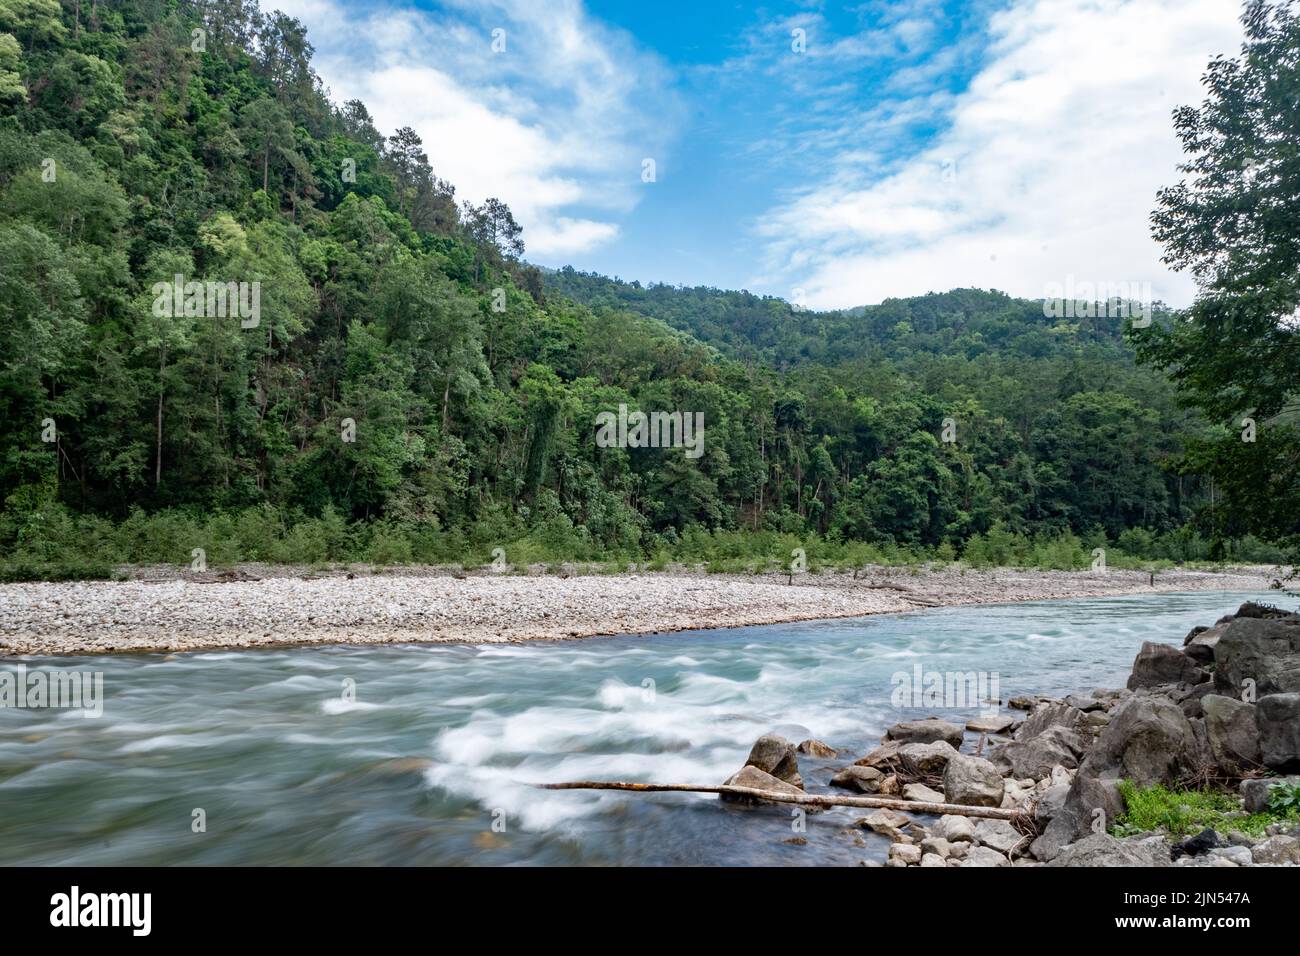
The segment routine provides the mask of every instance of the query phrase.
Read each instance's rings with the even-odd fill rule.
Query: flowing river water
[[[1143,639],[1178,644],[1194,624],[1210,624],[1248,598],[1277,602],[1277,593],[1195,592],[970,607],[829,621],[526,645],[399,645],[102,657],[5,659],[0,665],[102,671],[105,703],[98,719],[70,710],[0,708],[0,864],[323,864],[472,865],[531,864],[851,864],[886,856],[886,840],[851,825],[864,812],[844,809],[807,816],[806,833],[796,833],[790,807],[742,808],[702,795],[538,790],[530,782],[591,779],[717,784],[741,766],[754,739],[773,729],[795,741],[811,736],[863,755],[891,723],[932,713],[960,723],[980,705],[948,709],[895,707],[895,674],[966,672],[996,673],[1001,700],[1023,693],[1061,694],[1122,685]],[[853,760],[799,757],[809,791],[823,789],[835,767]]]

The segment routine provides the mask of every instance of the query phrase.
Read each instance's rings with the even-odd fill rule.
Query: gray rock
[[[1103,701],[1095,697],[1073,694],[1065,696],[1064,703],[1083,712],[1087,712],[1102,709],[1105,705]]]
[[[1030,846],[1030,853],[1040,860],[1051,861],[1067,846],[1095,832],[1096,827],[1109,828],[1124,811],[1124,804],[1115,779],[1102,779],[1089,776],[1080,771],[1071,783],[1058,811],[1052,815],[1044,831]]]
[[[902,797],[906,800],[935,803],[945,803],[944,795],[925,785],[915,783],[904,785]]]
[[[1081,736],[1063,726],[1051,726],[1026,741],[1017,740],[989,751],[989,760],[1000,770],[1018,778],[1043,779],[1050,775],[1054,767],[1060,765],[1072,770],[1079,766],[1079,757],[1087,748]]]
[[[726,780],[724,785],[750,788],[786,794],[802,794],[802,790],[751,765],[747,765]],[[743,795],[724,794],[720,796],[725,801],[751,803],[769,803],[773,802]]]
[[[893,843],[889,851],[890,862],[901,861],[906,865],[913,865],[921,863],[922,849],[918,846],[902,843]]]
[[[1003,854],[1007,854],[1014,847],[1022,841],[1023,837],[1007,820],[980,819],[975,825],[974,832],[977,842],[982,846],[991,848]]]
[[[909,816],[886,809],[879,809],[857,821],[858,825],[868,828],[875,832],[888,835],[895,832],[899,832],[911,822]]]
[[[1270,791],[1274,783],[1284,783],[1291,786],[1300,785],[1300,776],[1289,776],[1270,778],[1254,778],[1242,780],[1239,786],[1239,792],[1242,797],[1245,811],[1250,814],[1261,813],[1267,810]]]
[[[945,767],[943,777],[944,796],[947,803],[974,806],[1001,807],[1005,786],[1003,779],[997,768],[989,761],[979,757],[957,754],[950,758]]]
[[[801,790],[803,789],[803,782],[799,772],[796,751],[793,745],[783,737],[773,734],[766,734],[756,741],[746,761],[746,766],[752,766],[785,782]]]
[[[1107,834],[1093,834],[1064,848],[1048,865],[1056,867],[1072,867],[1095,866],[1099,867],[1128,866],[1150,867],[1172,865],[1167,848],[1162,852],[1153,842],[1118,839]]]
[[[1087,725],[1086,718],[1081,710],[1065,702],[1055,701],[1040,706],[1019,726],[1014,739],[1021,742],[1029,741],[1054,727],[1061,727],[1074,733],[1083,733]]]
[[[950,758],[957,755],[957,751],[945,741],[937,741],[929,743],[910,743],[902,745],[898,751],[898,756],[904,769],[915,775],[941,774]]]
[[[946,867],[947,863],[945,858],[933,853],[924,853],[921,858],[920,867]]]
[[[1144,642],[1135,660],[1127,685],[1129,689],[1135,690],[1164,684],[1185,683],[1194,685],[1205,679],[1205,672],[1189,657],[1180,650],[1170,645],[1152,642]]]
[[[1060,813],[1071,788],[1071,783],[1063,783],[1050,786],[1040,794],[1035,805],[1035,819],[1039,824],[1044,825]]]
[[[1249,601],[1241,605],[1236,613],[1235,617],[1266,619],[1280,619],[1297,618],[1296,614],[1270,605]]]
[[[847,789],[869,794],[878,793],[884,780],[885,774],[877,768],[851,765],[837,772],[830,780],[830,786]]]
[[[1215,682],[1219,692],[1227,696],[1240,697],[1247,680],[1255,681],[1255,694],[1261,698],[1268,695],[1300,692],[1300,617],[1274,619],[1238,617],[1225,629],[1215,649]]]
[[[1258,865],[1300,864],[1300,839],[1289,835],[1276,835],[1268,838],[1255,845],[1251,851],[1253,862]]]
[[[1185,685],[1176,685],[1168,694],[1171,700],[1178,704],[1188,719],[1204,717],[1203,701],[1205,697],[1215,693],[1215,686],[1213,680],[1206,680],[1200,684],[1189,687]]]
[[[943,815],[933,829],[933,835],[942,838],[951,844],[964,843],[972,843],[975,839],[974,826],[968,817],[955,815]]]
[[[836,757],[838,752],[833,748],[821,741],[814,739],[805,739],[797,747],[798,753],[804,754],[821,758],[831,758]]]
[[[1258,740],[1263,762],[1266,766],[1278,770],[1300,769],[1300,693],[1278,693],[1259,698],[1256,714],[1259,732]]]
[[[892,769],[900,764],[898,753],[901,745],[896,742],[888,742],[871,750],[868,754],[853,763],[858,766],[870,766],[888,770]]]
[[[978,846],[969,850],[959,866],[964,867],[1002,867],[1010,865],[1010,861],[1002,854],[992,849],[982,846]]]
[[[1197,633],[1190,635],[1185,642],[1184,653],[1200,664],[1204,665],[1213,663],[1215,659],[1215,651],[1220,639],[1227,628],[1226,624],[1202,629]]]
[[[1235,845],[1233,846],[1213,848],[1209,852],[1210,856],[1227,859],[1239,866],[1250,866],[1254,860],[1250,847]]]
[[[1176,704],[1164,698],[1136,696],[1119,705],[1080,768],[1080,774],[1100,778],[1128,778],[1138,787],[1172,783],[1181,775],[1199,772],[1210,757],[1202,748],[1192,725]]]
[[[922,840],[920,845],[924,853],[929,854],[934,854],[946,860],[952,853],[952,844],[944,838],[935,836],[931,836]]]
[[[887,729],[884,741],[895,741],[901,744],[914,743],[927,744],[942,740],[954,748],[960,748],[964,734],[963,728],[959,725],[935,718],[927,718],[922,720],[901,722]]]
[[[966,720],[966,730],[976,733],[993,734],[1000,734],[1007,733],[1016,724],[1016,718],[1008,715],[983,715]]]
[[[1260,764],[1261,756],[1255,706],[1226,696],[1210,694],[1201,699],[1209,745],[1217,766],[1230,774],[1256,767]]]

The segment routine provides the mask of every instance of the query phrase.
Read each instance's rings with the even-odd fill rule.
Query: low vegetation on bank
[[[781,570],[853,569],[869,565],[902,566],[961,563],[972,568],[1009,567],[1060,570],[1096,568],[1100,560],[1108,567],[1158,570],[1176,565],[1212,567],[1209,542],[1187,529],[1163,533],[1129,528],[1113,539],[1100,529],[1083,536],[1068,531],[1030,535],[1012,532],[999,523],[957,547],[945,542],[933,547],[847,540],[835,534],[710,529],[696,526],[649,535],[644,546],[611,552],[560,511],[532,524],[502,508],[467,530],[441,529],[436,523],[388,519],[350,521],[328,506],[317,516],[281,512],[269,506],[211,513],[176,508],[150,514],[137,508],[121,521],[74,512],[49,499],[24,509],[12,508],[0,515],[0,581],[107,579],[122,565],[190,565],[199,549],[205,566],[220,567],[245,562],[315,566],[357,564],[372,566],[439,565],[472,569],[496,562],[511,571],[538,565],[582,565],[614,573],[633,565],[646,570],[665,570],[675,566],[702,567],[716,573],[756,573]],[[1222,564],[1279,564],[1285,559],[1281,550],[1246,537],[1231,546]]]

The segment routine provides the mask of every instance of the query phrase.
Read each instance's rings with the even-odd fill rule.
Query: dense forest
[[[821,560],[965,559],[1077,566],[1098,546],[1123,559],[1282,558],[1249,524],[1215,522],[1215,470],[1183,453],[1222,440],[1228,425],[1180,402],[1168,353],[1138,365],[1128,325],[1102,303],[1053,319],[1043,304],[982,290],[957,290],[828,314],[741,292],[643,285],[527,264],[522,230],[503,202],[463,203],[435,171],[438,148],[407,128],[381,134],[362,102],[332,103],[311,65],[312,47],[300,22],[241,0],[0,0],[0,474],[0,558],[10,576],[88,573],[121,561],[188,562],[195,547],[213,560],[485,562],[499,546],[511,560],[787,560],[793,542]],[[698,458],[671,447],[603,447],[595,440],[598,415],[620,408],[703,415],[705,437]],[[1180,321],[1161,312],[1158,330]]]

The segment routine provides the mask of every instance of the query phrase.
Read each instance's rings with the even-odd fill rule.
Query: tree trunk
[[[713,787],[679,784],[656,784],[592,781],[577,781],[534,785],[537,789],[558,790],[579,789],[628,791],[633,792],[688,792],[751,797],[775,802],[814,806],[843,806],[907,811],[916,813],[945,814],[1011,820],[1023,815],[1020,810],[941,803],[935,803],[882,797],[821,795],[801,793],[791,794],[738,786],[719,786]]]
[[[164,386],[162,377],[166,367],[166,353],[164,349],[160,356],[159,390],[156,417],[156,453],[155,476],[155,491],[160,485],[162,466],[162,440],[164,396]]]

